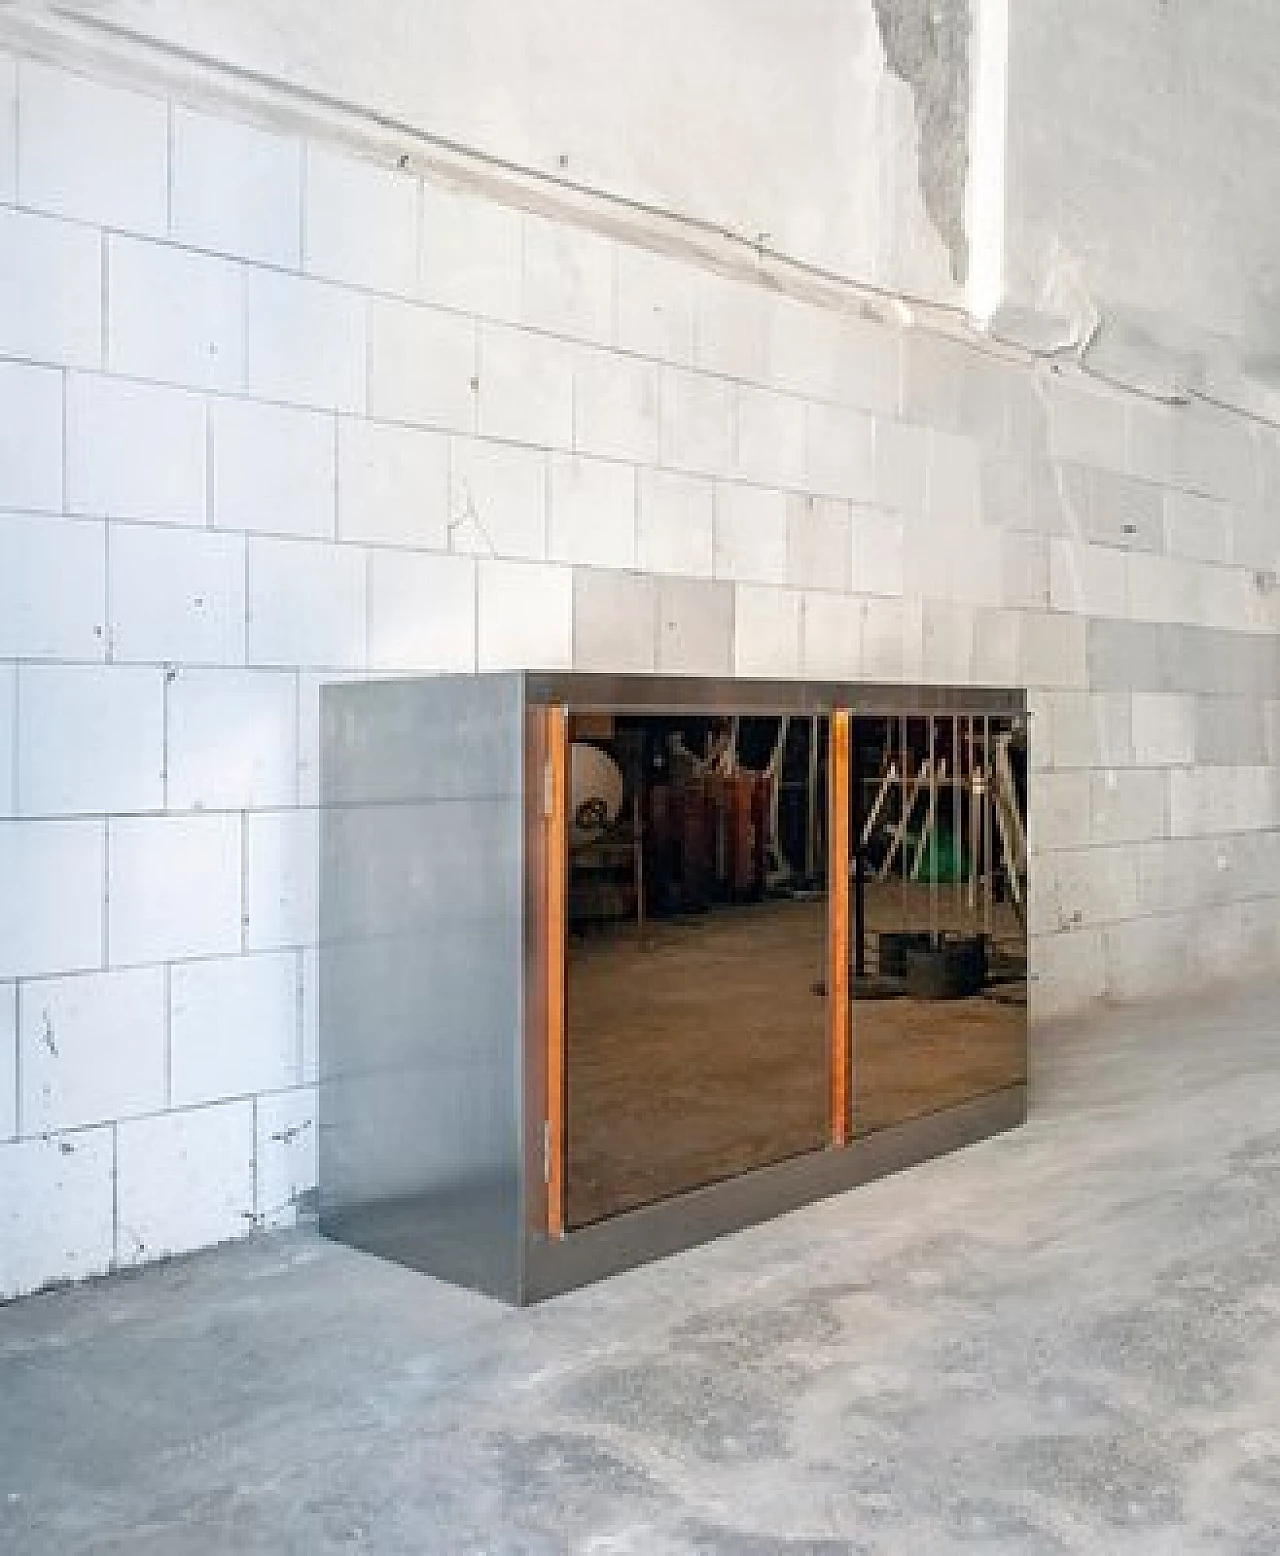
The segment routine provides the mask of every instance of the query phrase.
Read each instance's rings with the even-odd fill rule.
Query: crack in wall
[[[872,0],[889,69],[912,89],[919,135],[919,182],[927,213],[949,251],[953,280],[963,286],[969,272],[969,240],[966,228],[966,191],[969,167],[971,47],[973,33],[971,0]]]

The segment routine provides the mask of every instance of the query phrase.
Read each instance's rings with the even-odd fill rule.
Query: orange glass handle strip
[[[545,982],[546,994],[546,1049],[545,1060],[547,1109],[544,1144],[548,1235],[559,1238],[564,1234],[564,1142],[566,1079],[565,1065],[566,1005],[567,861],[567,773],[569,754],[567,711],[560,706],[547,709],[547,776],[544,823],[546,830],[546,909],[547,917]]]
[[[832,1145],[847,1146],[851,1136],[851,1000],[850,973],[851,895],[850,891],[851,771],[851,714],[845,709],[832,713],[828,780],[830,819],[828,830],[829,994],[830,1128]]]

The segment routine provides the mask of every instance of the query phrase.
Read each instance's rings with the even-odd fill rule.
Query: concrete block
[[[1107,767],[1127,767],[1135,764],[1133,700],[1123,693],[1098,693],[1083,691],[1054,691],[1047,696],[1046,719],[1050,766],[1059,770]],[[1138,765],[1156,766],[1162,763],[1145,758]]]
[[[478,605],[478,667],[481,671],[504,669],[566,669],[572,666],[573,585],[570,568],[547,564],[486,560],[479,562]]]
[[[1170,554],[1193,560],[1224,563],[1231,559],[1233,524],[1232,510],[1227,504],[1187,492],[1171,489],[1164,492],[1166,545]]]
[[[241,258],[297,269],[301,261],[301,144],[296,138],[175,105],[172,124],[172,227],[174,236],[183,244]]]
[[[440,433],[343,417],[338,427],[338,533],[342,539],[443,550],[448,545],[449,461],[447,437]]]
[[[62,1137],[50,1136],[0,1145],[0,1297],[6,1300],[32,1293],[51,1283],[85,1279],[108,1272],[113,1259],[113,1131],[106,1127]]]
[[[904,419],[973,438],[992,448],[1003,445],[1008,439],[1009,368],[957,341],[918,331],[909,331],[903,338],[902,401]]]
[[[473,431],[476,422],[478,357],[477,332],[475,322],[443,311],[386,298],[372,298],[369,303],[369,414],[377,419],[464,432]]]
[[[876,423],[869,415],[837,406],[812,403],[808,406],[807,425],[808,470],[806,483],[813,491],[866,504],[876,502],[878,494],[878,470],[876,446]]]
[[[1006,537],[998,530],[953,524],[949,521],[927,518],[910,521],[904,528],[904,560],[906,592],[911,595],[958,604],[1000,606],[1005,594],[1003,544]]]
[[[977,527],[982,517],[982,464],[979,446],[972,439],[935,430],[929,440],[925,512],[933,521],[966,528]]]
[[[317,1187],[318,1098],[314,1086],[258,1098],[256,1106],[256,1133],[255,1210],[257,1226],[272,1230],[285,1230],[298,1225],[300,1207]]]
[[[1034,876],[1028,928],[1032,936],[1075,931],[1133,918],[1139,911],[1139,883],[1138,850],[1132,847],[1095,847],[1078,851],[1056,851],[1040,855]]]
[[[1062,772],[1043,772],[1030,788],[1028,822],[1029,847],[1034,856],[1056,850],[1088,847],[1092,843],[1090,773],[1086,771]]]
[[[1133,401],[1127,408],[1128,434],[1127,469],[1135,477],[1162,484],[1171,482],[1174,474],[1174,449],[1179,411],[1147,402]]]
[[[5,1142],[15,1137],[17,1132],[17,1097],[18,1081],[16,984],[0,982],[0,1142]]]
[[[1195,981],[1195,974],[1188,971],[1196,965],[1196,940],[1198,931],[1190,916],[1167,914],[1134,919],[1108,927],[1103,932],[1106,978],[1105,993],[1114,999],[1132,1000],[1157,997]]]
[[[450,467],[449,544],[451,551],[477,556],[544,560],[547,549],[547,499],[549,479],[549,457],[541,451],[510,445],[460,438],[452,440]]]
[[[114,661],[229,666],[243,664],[245,649],[245,542],[243,537],[147,526],[113,525],[110,546],[110,639]]]
[[[1045,378],[1044,390],[1048,411],[1049,452],[1052,458],[1124,473],[1128,467],[1128,423],[1125,398],[1106,389],[1055,373]]]
[[[1118,473],[1092,469],[1081,472],[1077,468],[1067,467],[1068,479],[1081,481],[1085,495],[1085,533],[1093,541],[1131,551],[1161,552],[1164,547],[1164,492],[1162,488]]]
[[[1140,908],[1145,913],[1187,912],[1230,901],[1251,889],[1239,868],[1239,839],[1210,837],[1154,841],[1138,849]]]
[[[769,293],[755,284],[700,271],[696,273],[694,311],[694,361],[703,369],[737,379],[760,384],[768,382]]]
[[[575,669],[619,673],[651,673],[656,664],[657,581],[643,574],[576,568],[573,577],[574,610],[573,631],[573,661]]]
[[[431,301],[492,319],[515,320],[520,314],[523,240],[521,214],[517,210],[427,181],[423,187],[422,295]]]
[[[919,681],[923,676],[923,610],[918,604],[910,606],[898,600],[864,599],[858,603],[860,642],[859,674],[869,680],[887,681],[898,680]]]
[[[658,366],[616,353],[583,349],[575,356],[574,429],[574,448],[581,452],[653,465],[659,457]]]
[[[0,351],[6,355],[69,366],[91,368],[100,365],[102,342],[101,234],[78,225],[10,209],[0,209]]]
[[[1077,537],[1085,532],[1087,517],[1087,493],[1080,482],[1077,468],[1014,455],[984,453],[980,466],[981,515],[986,523],[1007,529]],[[1073,470],[1078,473],[1074,479],[1068,479]]]
[[[366,407],[367,355],[366,303],[363,297],[344,288],[282,272],[249,268],[244,277],[245,386],[250,394],[266,399],[324,410],[363,413]]]
[[[103,959],[104,848],[101,820],[30,821],[4,820],[0,822],[0,877],[10,888],[0,894],[0,979],[36,977],[101,967]]]
[[[1132,727],[1134,759],[1139,766],[1155,767],[1189,765],[1195,761],[1197,730],[1196,700],[1191,696],[1166,693],[1135,692],[1132,699]]]
[[[934,600],[925,600],[923,610],[923,662],[924,678],[928,683],[964,685],[972,681],[975,622],[975,612],[972,606]]]
[[[1201,696],[1196,701],[1195,761],[1201,766],[1261,766],[1269,761],[1267,730],[1262,711],[1256,698]]]
[[[335,535],[335,423],[331,415],[235,399],[222,399],[212,405],[212,521],[218,528],[330,539]]]
[[[1029,992],[1029,1018],[1033,1027],[1072,1014],[1088,1003],[1101,997],[1105,984],[1105,968],[1101,930],[1084,930],[1033,938],[1028,946],[1033,979]]]
[[[1276,825],[1276,771],[1269,765],[1252,767],[1177,768],[1170,771],[1170,836],[1183,838],[1200,837],[1218,834],[1269,830]]]
[[[1095,619],[1088,622],[1089,684],[1099,690],[1156,692],[1174,690],[1175,671],[1179,668],[1172,657],[1173,643],[1170,630],[1148,624]]]
[[[176,965],[171,970],[171,1075],[173,1104],[183,1106],[284,1089],[297,1083],[299,1066],[297,958],[290,952],[236,956]]]
[[[1082,618],[1038,612],[1026,612],[1021,615],[1022,627],[1021,658],[1022,676],[1026,686],[1050,689],[1084,689],[1090,685],[1087,659],[1088,625]]]
[[[0,658],[103,660],[106,643],[106,527],[99,523],[51,523],[46,519],[30,519],[0,515]]]
[[[1049,601],[1054,610],[1076,613],[1083,616],[1098,616],[1122,619],[1128,615],[1128,560],[1123,553],[1108,547],[1092,545],[1075,538],[1049,537]]]
[[[718,482],[715,497],[714,570],[716,578],[779,585],[788,583],[788,495],[772,489]]]
[[[1233,508],[1225,504],[1222,509],[1228,528],[1228,560],[1239,566],[1275,573],[1280,562],[1280,536],[1273,516],[1280,501],[1272,501],[1265,507],[1246,505]],[[1186,501],[1197,501],[1187,496]]]
[[[573,384],[574,350],[564,342],[524,331],[482,324],[479,335],[479,430],[483,436],[565,450],[573,445]]]
[[[925,512],[930,446],[928,430],[879,418],[874,424],[876,501],[881,506],[905,515],[919,515]]]
[[[532,326],[583,340],[610,343],[613,339],[613,245],[606,237],[565,223],[529,213],[523,218],[523,273],[521,293],[521,314],[524,321]]]
[[[233,392],[243,389],[245,376],[244,273],[239,263],[112,234],[107,237],[107,366],[112,372],[155,381]]]
[[[251,537],[248,546],[248,662],[255,665],[343,669],[363,667],[366,653],[366,580],[365,553],[357,547]]]
[[[850,586],[852,543],[850,508],[846,502],[793,494],[786,498],[787,546],[787,582],[796,589],[831,589],[847,592]]]
[[[673,468],[697,474],[730,475],[736,464],[736,387],[726,380],[670,368],[663,370],[661,389],[661,463]]]
[[[168,217],[168,117],[166,101],[24,59],[19,66],[18,191],[22,205],[110,228],[160,236],[166,232]]]
[[[976,684],[1008,687],[1020,684],[1021,621],[1016,611],[978,608],[974,614],[974,641],[971,671]]]
[[[739,676],[772,679],[799,679],[803,673],[802,632],[803,596],[799,591],[738,583],[735,592],[735,648],[734,673]]]
[[[76,373],[68,376],[66,393],[67,505],[70,512],[86,515],[201,526],[206,522],[206,415],[203,397],[177,390]]]
[[[319,812],[311,808],[251,813],[245,817],[245,948],[250,951],[273,950],[314,945],[317,935],[319,835]]]
[[[167,1000],[164,968],[152,967],[29,982],[23,985],[21,1011],[21,1114],[23,1134],[31,1135],[94,1124],[161,1110],[166,1106]]]
[[[470,558],[374,550],[368,557],[368,664],[373,671],[474,672],[476,661],[476,565]]]
[[[734,652],[734,590],[729,584],[685,577],[659,578],[657,671],[663,673],[715,676],[727,676],[733,674]]]
[[[745,478],[766,484],[794,487],[805,485],[807,468],[807,424],[817,411],[830,408],[817,407],[794,397],[743,384],[738,387],[738,470]]]
[[[223,814],[111,819],[108,829],[108,965],[118,967],[189,957],[237,953],[241,942],[241,817]]]
[[[1165,771],[1133,768],[1093,771],[1090,776],[1091,839],[1097,844],[1114,844],[1140,842],[1168,836],[1168,780]]]
[[[616,568],[634,568],[636,557],[636,504],[635,471],[628,465],[567,455],[552,455],[550,471],[549,554],[553,560]]]
[[[1263,704],[1263,714],[1267,743],[1268,761],[1275,764],[1280,764],[1280,701],[1269,699]]]
[[[1191,491],[1244,505],[1257,499],[1260,487],[1261,452],[1250,420],[1195,401],[1179,408],[1175,419],[1172,455],[1172,483]]]
[[[254,1225],[254,1106],[249,1100],[124,1122],[117,1129],[117,1261],[124,1268],[249,1235]]]
[[[14,664],[0,664],[0,819],[14,816],[16,805],[17,726],[16,728],[18,666]]]
[[[999,540],[1000,603],[1007,607],[1031,610],[1045,610],[1051,607],[1051,581],[1050,540],[1046,536],[1016,531],[1001,533]]]
[[[337,152],[313,142],[305,148],[303,267],[311,274],[373,290],[410,298],[416,293],[418,279],[418,182],[414,178]]]
[[[666,363],[687,364],[693,361],[696,270],[683,262],[620,243],[615,251],[617,307],[616,338],[619,348]]]
[[[714,485],[708,480],[655,469],[643,469],[638,472],[637,564],[648,572],[710,577],[714,567]]]
[[[187,669],[173,674],[167,693],[168,804],[171,810],[237,810],[293,804],[295,800],[297,759],[297,694],[295,677],[290,674],[230,669]]]
[[[830,401],[880,414],[895,415],[899,401],[900,355],[898,331],[860,319],[840,316],[829,310],[780,295],[766,296],[767,362],[771,382],[780,389],[809,398]]]
[[[0,362],[0,506],[27,511],[58,513],[63,509],[63,375],[54,370]]]
[[[845,595],[811,592],[804,596],[802,649],[804,674],[813,678],[835,680],[857,678],[862,662],[862,616],[858,601]]]
[[[315,1085],[318,1077],[318,1024],[319,953],[315,948],[303,949],[300,958],[301,1001],[302,1015],[301,1073],[303,1085]]]
[[[904,528],[902,522],[878,511],[854,506],[852,513],[852,586],[858,593],[893,597],[900,596],[904,590]]]
[[[0,57],[0,202],[13,204],[17,196],[17,60],[10,56]]]
[[[164,679],[162,671],[112,665],[76,666],[27,664],[20,668],[18,687],[18,813],[30,817],[158,811],[164,805]]]

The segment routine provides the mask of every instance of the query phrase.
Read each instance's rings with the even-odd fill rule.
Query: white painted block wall
[[[1025,684],[1033,719],[1033,1001],[1041,1018],[1099,996],[1170,991],[1277,957],[1279,855],[1276,495],[1280,442],[1260,426],[1150,407],[924,334],[904,334],[263,129],[34,62],[0,60],[18,104],[0,139],[0,1297],[292,1222],[315,1180],[317,703],[324,681],[380,673],[532,667]]]

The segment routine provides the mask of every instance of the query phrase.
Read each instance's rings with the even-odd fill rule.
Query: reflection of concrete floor
[[[1275,1553],[1280,1522],[1280,981],[1253,991],[1137,1012],[1113,1011],[1035,1039],[1031,1119],[1025,1129],[522,1314],[306,1234],[277,1237],[0,1310],[0,1549],[28,1556],[213,1556],[217,1553],[540,1556],[593,1552],[626,1555],[1131,1556]]]
[[[826,904],[777,901],[649,925],[643,947],[630,927],[571,942],[569,968],[567,1200],[570,1224],[578,1224],[826,1144],[828,1129],[826,1004],[814,991],[826,968]],[[942,1003],[900,999],[855,1006],[855,1126],[865,1132],[999,1089],[1024,1079],[1024,1009],[984,999]],[[868,891],[869,928],[902,926],[903,892],[900,885]],[[927,903],[928,891],[912,888],[909,900]],[[937,927],[953,927],[943,906]]]

